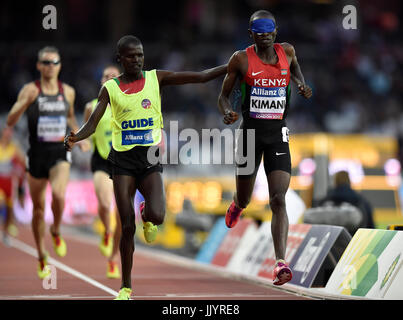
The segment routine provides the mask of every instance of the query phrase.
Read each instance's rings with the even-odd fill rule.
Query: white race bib
[[[286,88],[282,87],[272,87],[268,88],[252,86],[251,88],[250,101],[250,117],[257,119],[277,119],[282,120],[285,109],[286,103]]]
[[[38,140],[42,142],[58,142],[63,141],[66,133],[67,123],[66,117],[62,116],[40,116],[38,119],[37,132],[38,136]]]

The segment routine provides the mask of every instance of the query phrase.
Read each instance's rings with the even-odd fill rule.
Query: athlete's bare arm
[[[75,92],[74,88],[66,84],[63,84],[63,89],[65,93],[66,99],[69,105],[69,108],[67,118],[67,123],[70,128],[74,131],[76,132],[78,129],[78,125],[75,116],[74,112]]]
[[[13,127],[18,121],[22,115],[27,109],[35,100],[39,93],[38,89],[35,85],[33,81],[23,86],[18,95],[17,100],[12,107],[7,117],[7,126]]]
[[[70,86],[66,84],[63,84],[63,86],[65,94],[67,101],[69,104],[69,109],[67,117],[67,123],[73,132],[77,132],[79,128],[77,122],[74,111],[75,93],[75,89]],[[90,150],[91,146],[89,142],[90,141],[83,141],[83,142],[79,144],[81,150],[85,152],[89,150]]]
[[[91,114],[89,118],[84,125],[80,128],[76,134],[73,132],[66,136],[64,141],[65,147],[69,152],[75,143],[82,140],[87,138],[94,133],[98,124],[100,120],[104,114],[107,106],[109,102],[109,95],[107,89],[103,86],[100,90],[98,97],[98,101],[93,112]]]
[[[86,102],[84,113],[84,122],[87,122],[92,112],[92,102],[88,102],[87,104]]]
[[[306,83],[299,64],[297,58],[296,53],[294,48],[291,44],[287,43],[283,43],[281,44],[284,49],[287,56],[287,60],[289,61],[290,66],[291,78],[298,86],[298,93],[308,99],[312,96],[312,90]]]
[[[186,71],[184,72],[177,72],[161,70],[157,70],[157,74],[160,86],[171,85],[179,85],[191,83],[202,83],[207,82],[225,74],[227,70],[227,64],[219,66],[199,72]]]
[[[223,120],[225,124],[231,124],[235,122],[239,117],[237,113],[232,110],[229,98],[231,93],[233,90],[237,79],[243,77],[247,70],[248,66],[247,57],[245,51],[236,51],[229,60],[227,73],[224,79],[221,90],[218,100],[218,106],[219,110],[224,116]]]

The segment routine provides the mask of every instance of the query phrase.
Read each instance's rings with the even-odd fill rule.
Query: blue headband
[[[252,21],[251,26],[251,31],[255,32],[256,33],[267,33],[272,32],[274,31],[276,27],[275,22],[271,19],[265,18],[261,18],[263,19],[257,19]]]

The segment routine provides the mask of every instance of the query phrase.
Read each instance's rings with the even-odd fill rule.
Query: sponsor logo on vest
[[[38,118],[37,129],[38,141],[48,142],[52,142],[63,141],[66,131],[67,121],[65,116],[41,116]]]
[[[263,73],[263,69],[262,71],[256,72],[252,72],[252,76],[255,76],[261,73]]]
[[[131,128],[131,129],[138,128],[142,128],[155,125],[154,124],[153,122],[153,118],[147,118],[149,119],[143,118],[144,119],[140,119],[124,121],[121,123],[121,127],[122,129],[126,129]]]
[[[150,130],[132,130],[122,131],[122,145],[143,144],[148,144],[153,143],[152,129],[148,129]]]
[[[286,79],[284,78],[280,79],[253,79],[254,81],[254,86],[286,86]]]
[[[252,87],[251,90],[251,94],[252,96],[271,97],[282,97],[286,96],[286,91],[284,87],[272,88]]]
[[[39,111],[42,112],[48,111],[49,112],[53,112],[64,111],[66,107],[64,102],[63,99],[60,101],[46,101],[46,97],[42,97],[44,98],[38,99],[38,101]]]
[[[149,109],[151,106],[151,101],[148,99],[143,99],[141,104],[144,109]]]

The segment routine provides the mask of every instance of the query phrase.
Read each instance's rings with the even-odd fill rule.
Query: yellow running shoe
[[[146,240],[149,243],[153,243],[151,242],[155,241],[158,231],[158,227],[156,226],[151,222],[145,222],[143,226],[144,236]]]
[[[17,237],[18,235],[18,229],[16,225],[14,224],[10,224],[7,229],[8,234],[14,237]]]
[[[119,268],[117,263],[112,261],[108,261],[107,274],[106,273],[107,278],[113,279],[117,279],[121,277]]]
[[[131,300],[130,298],[132,291],[132,289],[130,288],[121,288],[118,295],[114,300]]]
[[[63,238],[59,235],[54,236],[52,233],[52,235],[53,247],[55,252],[58,256],[63,257],[67,254],[67,247],[65,242]]]
[[[41,280],[51,275],[51,271],[48,265],[47,266],[47,261],[48,255],[46,254],[44,258],[39,260],[37,271],[38,276]]]
[[[106,233],[106,231],[103,237],[102,237],[100,242],[99,244],[99,248],[103,256],[104,255],[106,257],[110,257],[112,253],[113,247],[113,239],[111,233]]]
[[[155,241],[158,231],[158,227],[151,222],[150,221],[146,222],[144,217],[144,213],[145,203],[144,201],[140,203],[139,209],[143,223],[143,227],[144,237],[147,242],[150,243],[154,241]]]

